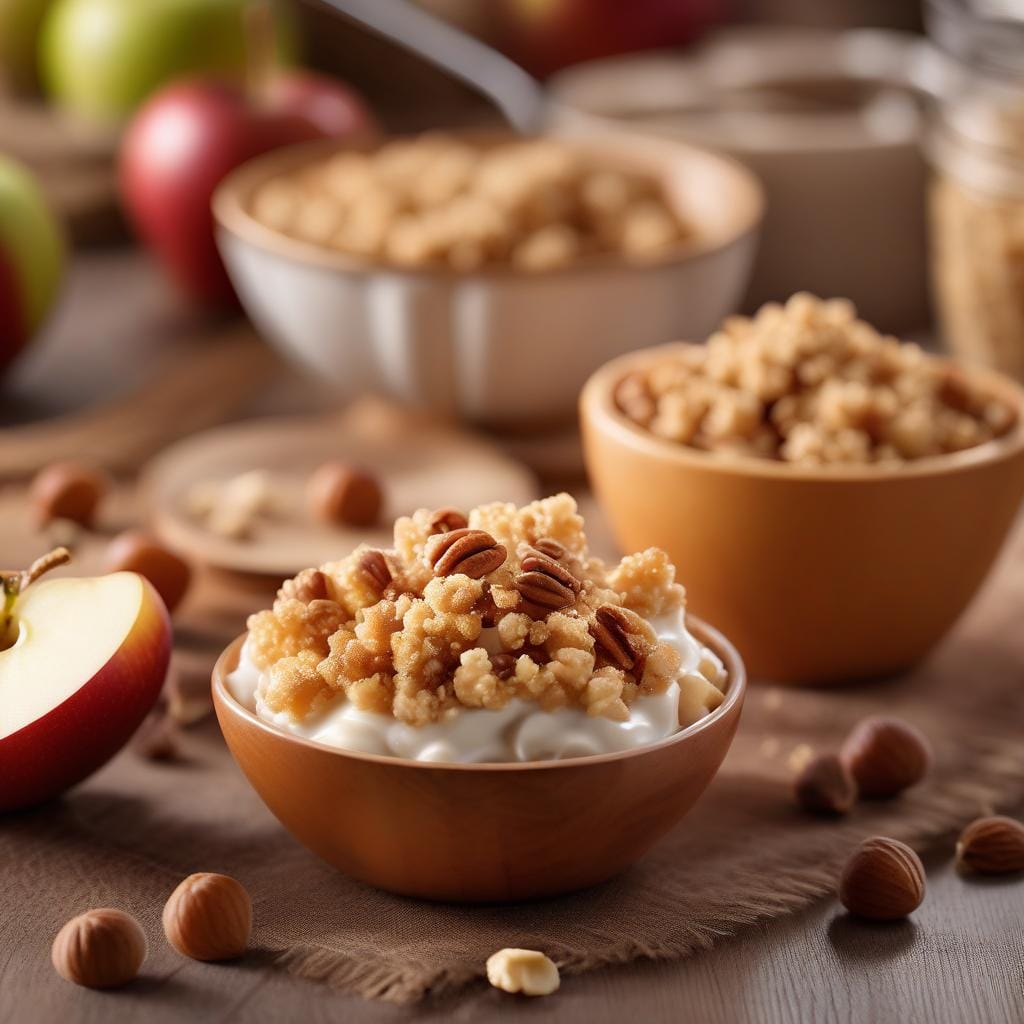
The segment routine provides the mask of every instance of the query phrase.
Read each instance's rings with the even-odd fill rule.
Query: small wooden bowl
[[[918,460],[903,467],[810,468],[757,459],[725,459],[655,437],[617,410],[612,392],[622,378],[685,347],[678,343],[635,353],[609,363],[591,378],[580,397],[584,451],[591,482],[623,550],[664,547],[681,573],[694,612],[719,624],[741,651],[753,677],[788,683],[823,684],[875,677],[904,670],[921,660],[947,633],[986,577],[1001,548],[1024,496],[1024,389],[1003,375],[971,368],[976,383],[1016,408],[1019,424],[1005,437],[959,453]]]
[[[728,640],[691,616],[688,628],[723,659],[730,678],[725,701],[715,712],[664,741],[631,751],[559,761],[473,765],[429,763],[341,750],[281,732],[241,706],[228,691],[224,680],[237,664],[244,636],[236,639],[222,654],[213,672],[213,699],[220,726],[233,756],[268,807],[298,840],[344,873],[385,890],[428,899],[467,902],[524,900],[561,894],[603,882],[632,864],[687,813],[711,781],[728,751],[739,720],[746,683],[744,665]]]

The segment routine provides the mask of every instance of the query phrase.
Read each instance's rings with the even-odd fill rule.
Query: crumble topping
[[[514,698],[534,701],[543,709],[576,708],[617,721],[629,720],[631,704],[638,696],[660,694],[678,682],[688,723],[722,703],[725,675],[714,657],[704,656],[695,670],[681,675],[682,655],[674,644],[660,640],[650,618],[684,611],[685,595],[664,552],[654,549],[631,555],[612,567],[589,555],[581,517],[571,496],[560,494],[520,508],[502,502],[474,509],[466,516],[454,509],[422,510],[396,521],[394,548],[382,551],[362,545],[346,558],[302,572],[282,585],[272,608],[250,616],[247,650],[263,677],[261,698],[269,710],[297,721],[317,712],[342,694],[357,709],[387,714],[414,727],[443,721],[463,708],[502,709]]]
[[[977,387],[961,368],[926,354],[916,345],[885,336],[857,318],[852,303],[841,299],[824,301],[801,292],[782,305],[766,303],[753,318],[730,316],[704,346],[693,346],[623,378],[616,391],[617,405],[628,417],[657,436],[725,456],[745,456],[809,465],[903,463],[911,460],[970,448],[1007,433],[1017,421],[1013,408]]]

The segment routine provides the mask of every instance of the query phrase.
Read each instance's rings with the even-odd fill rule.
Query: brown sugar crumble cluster
[[[253,662],[267,677],[263,699],[269,710],[298,720],[323,709],[341,693],[359,709],[388,714],[412,726],[438,722],[464,708],[502,709],[512,698],[535,700],[543,710],[574,707],[615,720],[627,720],[637,695],[663,693],[680,674],[681,656],[676,646],[660,641],[648,619],[684,607],[685,596],[665,553],[655,548],[627,557],[611,568],[588,554],[582,520],[571,497],[562,493],[521,508],[501,503],[482,506],[465,515],[455,509],[422,510],[395,523],[394,549],[380,550],[362,546],[340,561],[304,571],[283,585],[272,608],[250,616],[248,647]],[[696,671],[682,675],[680,707],[697,718],[721,704],[725,673],[707,657]]]
[[[638,259],[658,256],[690,235],[658,183],[652,176],[598,165],[572,148],[551,140],[526,140],[486,146],[442,135],[429,134],[392,142],[371,153],[348,152],[324,158],[268,181],[253,195],[252,215],[266,226],[303,241],[383,263],[409,267],[447,267],[464,273],[488,265],[508,265],[533,272],[565,267],[589,255],[611,252]]]
[[[616,403],[627,416],[657,436],[722,455],[747,456],[807,465],[848,464],[895,464],[970,448],[1007,433],[1016,423],[1011,407],[974,385],[960,368],[924,353],[918,346],[883,336],[856,316],[852,303],[839,299],[824,301],[802,292],[783,305],[767,304],[753,317],[730,317],[704,346],[691,346],[621,380],[616,391]]]

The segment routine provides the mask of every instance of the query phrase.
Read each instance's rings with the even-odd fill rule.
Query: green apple
[[[17,92],[31,92],[37,84],[37,64],[38,36],[44,15],[53,0],[0,0],[0,78]]]
[[[244,71],[246,59],[245,13],[253,0],[57,0],[44,22],[41,41],[41,73],[46,90],[65,108],[96,120],[121,120],[130,114],[144,99],[170,80],[195,73],[239,77]],[[293,49],[293,35],[279,16],[277,20],[279,60],[287,60]]]
[[[61,230],[39,187],[29,171],[14,161],[0,156],[0,370],[6,367],[37,331],[53,303],[59,288],[64,260],[64,244]]]

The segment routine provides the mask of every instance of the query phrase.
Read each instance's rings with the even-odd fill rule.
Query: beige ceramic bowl
[[[672,345],[620,358],[597,372],[582,391],[581,410],[585,457],[591,481],[624,550],[660,546],[669,553],[687,587],[689,604],[695,613],[717,622],[739,648],[753,677],[793,683],[830,683],[895,673],[918,662],[942,639],[972,598],[993,565],[1024,495],[1024,390],[1004,376],[973,370],[977,382],[1018,410],[1018,426],[1006,437],[960,453],[922,460],[902,468],[805,468],[754,459],[725,459],[657,438],[630,421],[615,406],[612,389],[623,376],[683,347]]]
[[[662,742],[627,752],[548,762],[470,765],[426,763],[340,750],[282,732],[243,708],[228,691],[224,678],[236,666],[244,636],[235,640],[220,657],[213,674],[213,698],[219,722],[233,756],[268,807],[300,842],[346,874],[392,892],[438,900],[469,901],[521,900],[558,894],[597,884],[628,867],[686,814],[713,778],[728,750],[739,719],[745,688],[745,669],[734,648],[719,633],[690,618],[690,630],[721,657],[730,676],[725,701],[713,714]]]
[[[681,336],[702,336],[735,306],[746,284],[762,212],[761,190],[753,175],[732,160],[674,141],[607,135],[565,143],[616,166],[646,170],[661,180],[681,216],[695,228],[695,236],[656,261],[633,265],[616,256],[595,257],[559,271],[535,273],[500,268],[471,273],[390,268],[288,237],[261,224],[249,214],[250,198],[262,182],[329,152],[337,143],[318,143],[277,151],[248,163],[227,178],[213,198],[219,245],[243,305],[262,334],[288,357],[334,385],[342,398],[373,392],[472,421],[501,427],[535,425],[572,420],[580,387],[595,368],[622,352]]]

